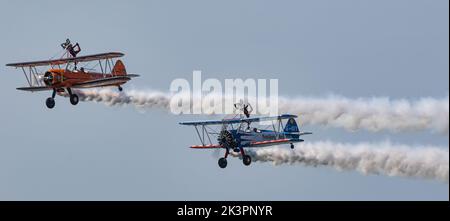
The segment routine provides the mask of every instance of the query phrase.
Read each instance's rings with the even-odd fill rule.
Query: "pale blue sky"
[[[59,44],[68,37],[80,43],[84,54],[112,51],[125,52],[124,61],[129,72],[141,74],[141,78],[132,81],[125,88],[168,90],[171,81],[176,78],[192,78],[192,70],[202,70],[203,78],[279,78],[279,95],[294,96],[298,95],[321,96],[334,93],[353,98],[359,97],[388,96],[394,98],[445,97],[449,91],[449,4],[447,0],[328,1],[174,1],[1,1],[0,6],[1,48],[0,113],[0,200],[448,200],[448,185],[440,182],[381,176],[365,176],[355,172],[339,172],[331,168],[314,168],[299,166],[278,166],[256,163],[246,168],[236,159],[230,161],[226,170],[217,167],[217,158],[207,151],[196,151],[186,147],[197,142],[194,131],[177,123],[197,116],[175,116],[158,110],[141,113],[130,107],[113,108],[93,103],[81,103],[74,108],[65,98],[57,97],[55,110],[48,110],[43,103],[50,93],[30,93],[14,90],[26,83],[21,72],[3,65],[7,63],[48,58],[61,49]],[[430,133],[385,133],[352,132],[307,125],[304,129],[316,132],[309,141],[326,140],[349,142],[389,140],[409,144],[431,144],[448,147],[448,137]]]

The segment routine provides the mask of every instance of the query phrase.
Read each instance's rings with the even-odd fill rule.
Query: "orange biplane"
[[[127,74],[124,64],[118,58],[116,62],[114,59],[124,56],[124,53],[113,52],[90,55],[77,57],[78,52],[81,51],[78,42],[74,47],[70,42],[68,38],[66,42],[61,45],[65,52],[59,59],[54,59],[30,62],[12,63],[5,65],[22,69],[28,83],[29,87],[20,87],[16,89],[21,90],[34,92],[38,91],[53,90],[52,97],[47,98],[46,105],[49,109],[55,107],[55,97],[57,93],[61,96],[66,90],[70,97],[70,101],[72,105],[76,105],[79,101],[79,97],[70,89],[75,88],[87,88],[113,86],[118,87],[119,91],[123,91],[121,86],[133,78],[140,76],[135,74]],[[42,66],[49,66],[48,70],[43,73],[38,71],[36,67]],[[97,64],[93,67],[88,69],[88,65],[93,61]],[[100,66],[100,72],[93,71],[96,66]],[[76,68],[79,63],[84,65],[80,68]]]

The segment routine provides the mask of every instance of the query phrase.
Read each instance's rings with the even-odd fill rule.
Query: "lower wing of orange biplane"
[[[136,77],[139,75],[131,74],[126,74],[128,75],[121,76],[117,76],[100,79],[92,80],[74,84],[69,87],[74,88],[90,88],[101,87],[112,86],[125,83],[126,82],[130,80],[134,77]],[[47,86],[33,86],[29,87],[20,87],[16,89],[20,90],[33,92],[51,90],[55,89],[55,87]]]

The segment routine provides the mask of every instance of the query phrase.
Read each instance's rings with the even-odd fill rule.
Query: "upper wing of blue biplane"
[[[196,126],[199,125],[208,125],[233,124],[237,124],[247,122],[257,122],[266,121],[279,120],[293,118],[297,118],[297,116],[295,115],[286,114],[277,116],[261,117],[241,118],[236,118],[219,120],[215,120],[197,121],[180,122],[179,124],[184,125]]]

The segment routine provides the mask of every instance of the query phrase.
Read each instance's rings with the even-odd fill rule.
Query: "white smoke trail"
[[[371,131],[389,130],[394,132],[407,131],[432,130],[448,135],[449,129],[449,96],[441,99],[431,98],[423,98],[413,101],[409,101],[404,99],[398,100],[392,100],[388,98],[368,98],[351,99],[335,96],[330,96],[326,98],[310,98],[306,97],[294,99],[287,99],[283,98],[279,99],[279,112],[294,113],[300,114],[301,122],[307,124],[316,124],[334,127],[342,127],[352,131],[360,129],[365,129]]]
[[[257,149],[248,149],[247,152],[252,158],[253,162],[271,162],[275,165],[286,164],[299,164],[307,166],[329,166],[339,170],[355,170],[365,174],[381,174],[390,176],[394,176],[440,180],[444,182],[448,183],[449,179],[449,154],[448,149],[430,146],[412,147],[405,145],[395,145],[388,142],[384,142],[376,144],[372,143],[361,143],[357,144],[339,143],[335,143],[328,141],[320,142],[306,142],[296,145],[294,151],[288,148],[272,147]]]
[[[331,166],[340,170],[356,170],[366,174],[384,174],[390,176],[412,177],[441,180],[448,183],[449,177],[449,151],[442,148],[430,146],[418,147],[414,148],[404,145],[394,145],[388,142],[376,144],[366,143],[354,144],[336,143],[328,142],[307,142],[299,144],[294,150],[279,147],[250,150],[246,153],[251,154],[254,161],[269,162],[276,164],[301,164],[309,166]],[[430,129],[448,134],[449,114],[449,100],[448,95],[445,99],[424,98],[413,102],[405,100],[390,100],[386,98],[358,99],[354,100],[335,96],[331,96],[327,98],[307,98],[289,99],[283,98],[279,99],[279,106],[280,112],[301,114],[302,123],[341,127],[352,130],[365,129],[371,131],[386,130],[401,131]],[[154,108],[170,110],[171,94],[155,91],[140,91],[134,90],[119,93],[108,89],[101,90],[83,90],[76,91],[82,101],[91,101],[104,103],[111,106],[122,105],[132,105],[139,109],[150,109]]]
[[[298,114],[300,117],[300,123],[343,128],[353,131],[363,129],[370,131],[377,131],[386,130],[398,132],[403,131],[418,131],[429,130],[441,133],[448,136],[449,128],[449,96],[440,99],[434,98],[423,98],[413,101],[403,100],[392,100],[388,98],[366,98],[352,99],[335,96],[331,96],[324,98],[320,98],[302,97],[294,99],[290,99],[280,96],[278,105],[280,113],[285,113]],[[101,102],[111,106],[131,104],[141,110],[155,108],[170,110],[171,94],[157,91],[143,91],[133,90],[121,93],[107,89],[101,90],[80,90],[76,92],[82,101],[88,101]],[[202,106],[194,106],[190,108],[201,110]],[[202,113],[211,113],[212,111],[204,109]],[[190,99],[190,95],[186,94],[187,99]],[[225,99],[233,99],[226,96]]]
[[[166,93],[155,91],[145,91],[131,90],[127,92],[116,92],[109,89],[102,89],[100,90],[76,90],[75,92],[79,97],[81,101],[91,101],[105,104],[109,106],[134,105],[133,106],[142,110],[155,108],[168,110],[169,108],[170,97],[172,97]],[[64,96],[68,96],[66,93]]]

